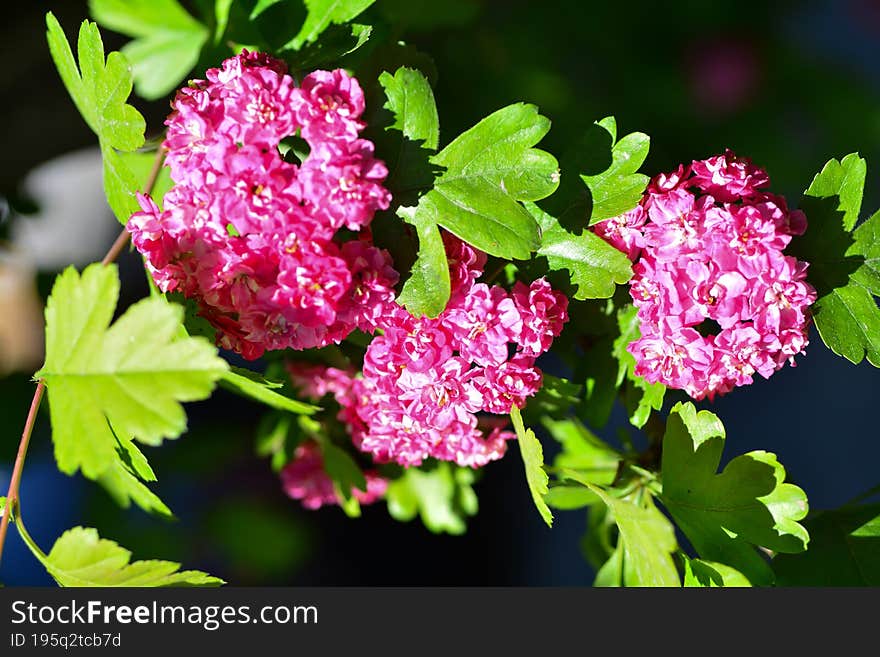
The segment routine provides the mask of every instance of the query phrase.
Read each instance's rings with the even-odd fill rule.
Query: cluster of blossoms
[[[313,510],[325,505],[340,505],[341,501],[332,480],[324,468],[323,458],[318,444],[310,440],[300,445],[295,449],[292,460],[283,468],[280,474],[283,488],[290,497],[301,501],[304,507]],[[301,395],[315,402],[320,402],[326,395],[331,395],[341,408],[338,418],[348,425],[355,419],[354,408],[356,397],[354,392],[355,372],[318,364],[290,361],[287,368],[292,383]],[[383,497],[389,482],[374,470],[364,472],[367,488],[365,492],[354,488],[350,491],[361,504],[370,504]]]
[[[346,426],[355,446],[379,463],[395,462],[404,466],[418,466],[427,458],[451,461],[462,466],[479,467],[504,455],[507,440],[515,437],[498,418],[477,418],[479,412],[506,416],[514,405],[520,407],[540,388],[542,375],[534,360],[547,351],[567,320],[567,298],[541,278],[528,286],[518,281],[510,293],[500,287],[477,283],[486,261],[486,255],[446,233],[444,240],[450,264],[452,295],[446,308],[437,318],[415,317],[397,304],[389,304],[378,323],[382,333],[373,339],[365,354],[362,374],[316,364],[289,363],[288,370],[295,388],[314,401],[331,394],[340,407],[337,418]],[[327,475],[318,472],[320,455],[314,447],[305,447],[282,472],[287,492],[311,508],[338,501]],[[367,492],[353,491],[362,502],[381,497],[387,484],[376,472],[366,472]]]
[[[342,71],[314,71],[297,88],[282,62],[263,54],[243,52],[177,92],[164,145],[174,186],[164,197],[162,211],[149,197],[138,195],[142,211],[133,215],[128,224],[134,245],[144,256],[156,283],[164,291],[177,291],[198,301],[201,314],[218,329],[218,344],[253,360],[269,349],[305,349],[342,341],[355,327],[372,333],[380,308],[393,299],[393,287],[398,277],[387,254],[370,244],[368,229],[361,232],[361,238],[342,242],[336,232],[342,227],[358,232],[369,224],[376,210],[389,207],[390,195],[382,185],[388,169],[373,156],[373,143],[357,137],[364,125],[359,119],[364,109],[364,96],[356,80]],[[281,140],[298,132],[311,149],[300,165],[285,161],[278,150]]]
[[[646,380],[685,390],[695,400],[729,392],[733,387],[752,383],[753,373],[768,377],[807,346],[808,306],[816,300],[816,292],[806,280],[807,264],[782,253],[793,235],[800,235],[806,230],[806,218],[800,210],[789,211],[783,198],[761,190],[770,183],[765,171],[729,152],[653,178],[640,204],[631,212],[595,225],[596,232],[635,261],[630,293],[638,312],[642,337],[627,346],[637,361],[635,372]]]
[[[487,256],[448,234],[444,238],[451,271],[452,294],[445,310],[437,318],[414,317],[403,308],[393,307],[383,319],[382,335],[373,339],[364,358],[363,377],[355,381],[354,417],[348,419],[355,445],[379,462],[395,462],[406,467],[420,464],[430,457],[476,468],[501,457],[512,434],[497,426],[486,434],[478,426],[477,412],[507,415],[513,405],[520,407],[540,388],[542,376],[534,360],[549,348],[567,320],[567,297],[553,290],[545,279],[535,280],[529,287],[518,281],[511,292],[475,281],[481,275]]]
[[[341,500],[332,480],[325,470],[323,459],[319,445],[312,441],[300,445],[295,449],[293,458],[282,470],[280,474],[283,489],[292,498],[300,501],[305,508],[314,510],[326,505],[341,505]],[[351,494],[362,504],[371,504],[385,495],[388,483],[386,479],[373,472],[366,472],[365,476],[367,491],[362,491],[352,487]]]

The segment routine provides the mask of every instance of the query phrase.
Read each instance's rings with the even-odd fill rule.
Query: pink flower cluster
[[[535,366],[535,358],[547,350],[567,320],[567,298],[541,278],[528,286],[518,281],[510,293],[500,287],[477,283],[487,256],[448,234],[444,236],[450,266],[453,290],[447,307],[437,318],[415,317],[398,306],[383,319],[383,334],[373,339],[364,357],[363,378],[355,381],[355,419],[347,415],[355,444],[378,462],[394,461],[403,466],[419,465],[428,457],[455,462],[462,466],[478,467],[501,457],[512,434],[496,426],[486,435],[478,426],[477,412],[508,415],[513,405],[520,407],[541,387],[542,374]]]
[[[427,458],[452,461],[462,466],[479,467],[504,455],[507,440],[515,437],[498,418],[477,418],[477,412],[507,415],[514,404],[520,407],[540,388],[542,376],[534,361],[549,348],[567,320],[567,299],[541,278],[528,286],[517,282],[512,291],[476,282],[486,262],[486,256],[451,235],[443,235],[450,267],[452,294],[446,309],[437,318],[417,317],[393,303],[377,321],[381,334],[373,339],[364,357],[363,373],[305,362],[288,362],[288,372],[295,389],[315,402],[331,395],[340,408],[335,417],[345,425],[355,445],[379,463],[395,462],[404,466],[418,466]],[[281,474],[285,490],[309,508],[339,502],[330,479],[323,470],[319,449],[309,443],[300,446]],[[367,492],[352,491],[361,502],[371,502],[383,495],[388,483],[376,471],[367,471]]]
[[[178,291],[198,301],[201,314],[218,329],[218,344],[252,359],[271,349],[318,347],[340,341],[356,328],[371,332],[382,307],[393,300],[393,287],[398,277],[387,254],[372,245],[366,230],[360,239],[341,242],[335,234],[342,226],[356,232],[367,226],[376,210],[388,208],[391,194],[381,185],[388,171],[373,155],[373,143],[357,136],[364,126],[360,120],[365,100],[357,81],[342,71],[314,71],[297,88],[282,62],[263,54],[244,52],[177,92],[164,145],[174,186],[164,197],[162,211],[149,197],[138,195],[142,211],[133,215],[128,224],[134,245],[145,257],[154,279],[162,291]],[[285,161],[278,150],[280,142],[298,132],[311,150],[300,165]]]
[[[303,506],[309,509],[317,509],[324,505],[342,504],[332,480],[325,470],[320,448],[314,441],[309,440],[297,447],[291,460],[281,471],[282,486],[289,496],[302,502]],[[338,418],[347,424],[353,419],[353,407],[356,400],[354,392],[354,372],[326,366],[301,362],[289,362],[287,367],[292,383],[302,395],[317,403],[327,395],[332,395],[341,407]],[[353,488],[352,493],[361,504],[371,504],[384,496],[389,482],[374,470],[368,470],[364,474],[368,490],[363,491]]]
[[[319,445],[311,440],[300,445],[295,449],[293,458],[282,470],[280,474],[283,489],[291,498],[299,500],[305,508],[313,510],[325,505],[341,505],[341,500],[330,476],[326,473]],[[388,484],[387,480],[373,472],[366,472],[365,476],[367,491],[362,491],[352,487],[352,495],[362,504],[372,504],[384,496]]]
[[[724,153],[653,178],[640,204],[631,212],[595,225],[596,232],[635,261],[630,291],[640,321],[641,337],[627,346],[636,359],[635,373],[650,381],[681,389],[696,399],[727,393],[736,386],[750,384],[755,373],[767,378],[807,346],[808,306],[816,300],[816,292],[806,280],[807,264],[783,253],[792,236],[804,233],[807,220],[800,210],[789,211],[783,198],[761,190],[770,183],[766,172],[728,150]]]

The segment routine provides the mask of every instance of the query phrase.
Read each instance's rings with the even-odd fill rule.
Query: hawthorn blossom
[[[755,374],[768,378],[807,346],[808,308],[816,299],[816,292],[806,279],[807,264],[782,253],[793,237],[806,231],[806,219],[802,212],[789,210],[783,198],[764,191],[770,180],[764,170],[728,150],[721,155],[679,166],[676,171],[654,177],[636,210],[595,225],[595,232],[634,260],[630,291],[640,324],[641,337],[626,347],[636,358],[635,373],[647,380],[683,390],[696,399],[727,393],[737,386],[751,384]]]
[[[297,87],[281,61],[264,54],[244,51],[179,91],[167,120],[166,159],[175,186],[164,196],[162,209],[146,195],[137,195],[141,209],[127,223],[135,247],[145,256],[146,265],[161,291],[177,291],[198,302],[200,314],[217,328],[217,344],[253,360],[267,350],[312,348],[339,342],[356,328],[371,332],[393,297],[398,276],[387,253],[373,246],[366,231],[375,211],[389,207],[390,195],[382,185],[388,170],[374,155],[372,143],[357,136],[363,128],[364,95],[358,83],[342,70],[313,72]],[[300,164],[281,157],[279,145],[298,131],[309,145],[309,153]],[[340,241],[336,235],[341,227],[363,232],[355,239]]]
[[[381,319],[382,334],[373,339],[364,357],[363,376],[355,380],[355,410],[361,426],[350,423],[355,444],[378,462],[395,462],[404,466],[415,466],[430,458],[452,461],[462,466],[479,467],[502,456],[512,433],[498,426],[487,434],[479,425],[478,413],[508,415],[513,405],[520,407],[541,387],[542,376],[534,361],[537,356],[547,351],[567,320],[567,298],[541,278],[528,285],[517,283],[511,293],[499,286],[476,283],[487,256],[449,235],[443,236],[450,264],[453,292],[446,309],[436,318],[414,317],[398,306]]]
[[[319,446],[315,442],[309,441],[298,446],[294,452],[293,459],[281,470],[280,475],[283,489],[292,498],[300,501],[305,508],[314,510],[326,505],[340,505],[341,501],[333,481],[326,472]],[[350,493],[362,504],[371,504],[384,497],[389,481],[374,472],[364,472],[367,490],[363,491],[353,487]]]
[[[448,233],[443,236],[452,282],[452,294],[445,310],[436,317],[414,316],[395,302],[383,307],[385,311],[372,317],[377,334],[365,352],[361,372],[299,362],[287,363],[291,381],[301,394],[317,402],[330,394],[340,407],[335,418],[344,425],[357,449],[371,455],[376,463],[393,462],[403,466],[417,466],[430,458],[454,462],[460,466],[479,467],[504,456],[507,441],[516,436],[505,428],[512,406],[522,407],[541,387],[542,375],[534,360],[548,350],[567,322],[567,299],[542,278],[528,284],[517,282],[509,292],[500,286],[476,282],[482,273],[487,256]],[[296,474],[306,466],[289,466]],[[310,499],[319,499],[317,491]]]

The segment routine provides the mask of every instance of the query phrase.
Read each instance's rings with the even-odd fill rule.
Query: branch
[[[12,473],[9,487],[6,495],[7,501],[0,522],[0,562],[2,562],[2,556],[9,523],[13,510],[17,512],[20,505],[19,488],[26,455],[38,411],[45,389],[45,380],[39,379],[37,385],[23,431]],[[128,229],[124,228],[100,263],[105,266],[115,261],[127,244],[129,237]],[[145,193],[150,194],[154,187],[164,162],[165,150],[161,145],[158,150],[145,187]]]

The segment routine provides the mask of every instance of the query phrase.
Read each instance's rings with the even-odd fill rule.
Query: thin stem
[[[105,266],[115,261],[121,253],[129,241],[130,235],[126,228],[123,228],[121,232],[100,263]]]
[[[130,237],[129,233],[124,226],[121,232],[100,263],[105,266],[115,261],[127,244]],[[145,186],[145,193],[150,194],[154,188],[164,162],[165,154],[165,149],[160,146],[157,151],[157,154],[150,171]]]
[[[2,518],[0,522],[0,561],[2,561],[2,555],[9,522],[13,507],[18,504],[20,482],[25,458],[36,418],[37,412],[41,402],[45,388],[45,382],[41,379],[38,383],[28,414],[14,465]]]
[[[10,483],[6,497],[6,502],[0,522],[0,562],[2,562],[2,556],[9,523],[12,513],[16,512],[19,517],[20,495],[19,488],[25,460],[37,413],[43,397],[46,386],[44,379],[39,379],[31,404],[14,464]],[[154,188],[164,162],[165,154],[165,149],[159,146],[145,186],[145,193],[150,194]],[[115,261],[128,242],[129,234],[125,227],[100,263],[105,266]]]

